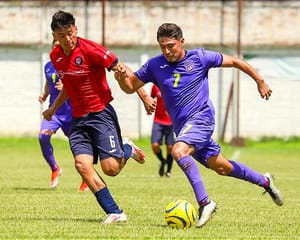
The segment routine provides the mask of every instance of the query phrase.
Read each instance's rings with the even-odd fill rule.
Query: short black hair
[[[182,31],[180,27],[173,23],[164,23],[158,28],[157,35],[157,41],[159,41],[159,38],[164,37],[172,37],[177,40],[181,39],[183,36],[183,35]]]
[[[56,12],[52,17],[51,27],[52,31],[54,31],[58,29],[63,27],[67,27],[71,25],[75,25],[75,20],[74,16],[70,13],[66,12],[59,10],[61,11]]]

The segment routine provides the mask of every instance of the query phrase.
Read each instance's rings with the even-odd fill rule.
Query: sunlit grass
[[[211,221],[201,229],[192,228],[183,230],[168,228],[164,222],[163,213],[164,207],[172,200],[178,198],[189,200],[196,206],[193,192],[184,175],[175,163],[171,178],[158,177],[158,160],[152,155],[148,138],[136,141],[138,145],[145,149],[147,157],[144,166],[130,160],[119,176],[112,178],[102,174],[99,166],[97,166],[99,173],[103,176],[116,200],[127,215],[129,219],[127,223],[104,226],[100,224],[105,214],[100,208],[91,192],[82,193],[78,191],[81,180],[75,169],[67,141],[60,139],[53,139],[57,160],[63,170],[59,186],[54,190],[49,190],[50,170],[42,158],[37,139],[33,138],[0,138],[0,239],[7,239],[104,239],[300,239],[299,235],[300,179],[300,140],[286,141],[275,139],[258,142],[249,140],[247,147],[239,148],[223,145],[223,152],[229,158],[239,151],[238,160],[246,164],[250,167],[262,173],[269,171],[275,174],[276,182],[278,186],[285,195],[285,205],[279,208],[273,203],[268,195],[262,195],[262,189],[254,185],[231,178],[221,177],[209,170],[199,165],[208,193],[217,203],[218,208]]]

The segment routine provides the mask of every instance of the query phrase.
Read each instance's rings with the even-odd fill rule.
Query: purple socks
[[[50,141],[50,136],[46,134],[39,134],[39,141],[41,149],[42,152],[45,159],[50,167],[51,167],[52,171],[54,171],[58,168],[57,167],[53,152],[53,148]]]
[[[191,156],[185,156],[177,161],[178,166],[181,168],[187,177],[194,191],[197,200],[200,206],[201,205],[205,205],[209,199],[204,185],[202,181],[201,175],[198,167],[194,160]]]
[[[264,176],[254,171],[245,165],[239,162],[237,162],[230,160],[229,162],[232,164],[233,168],[232,172],[227,176],[229,176],[244,180],[250,182],[259,186],[264,187],[268,186],[268,182]]]

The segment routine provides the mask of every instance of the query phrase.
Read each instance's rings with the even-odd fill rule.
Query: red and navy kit
[[[165,125],[172,125],[172,122],[170,117],[165,108],[164,101],[161,95],[160,89],[155,85],[153,85],[152,88],[151,93],[151,97],[156,98],[157,100],[157,104],[154,116],[154,121],[160,124]]]
[[[69,97],[70,99],[72,109],[73,117],[80,117],[89,113],[102,111],[113,99],[111,91],[106,78],[106,69],[110,69],[118,60],[115,55],[104,47],[92,41],[78,37],[76,47],[69,56],[66,56],[60,46],[58,46],[51,52],[50,57]]]

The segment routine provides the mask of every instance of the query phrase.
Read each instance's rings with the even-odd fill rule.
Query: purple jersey
[[[60,92],[59,90],[55,88],[55,85],[59,79],[59,78],[51,61],[50,61],[45,64],[44,71],[47,82],[48,80],[50,95],[49,106],[51,106]],[[69,119],[71,118],[71,109],[70,105],[69,100],[68,100],[64,102],[62,106],[57,109],[56,114],[57,115],[69,115],[70,117],[66,118]]]
[[[169,63],[162,54],[149,59],[139,70],[135,72],[136,76],[145,83],[152,82],[160,88],[165,104],[167,110],[172,120],[175,133],[178,134],[180,130],[184,125],[186,121],[190,119],[197,113],[201,114],[201,118],[214,122],[214,108],[209,98],[208,73],[209,69],[215,67],[220,67],[223,59],[221,53],[213,51],[208,51],[202,48],[198,48],[193,50],[187,50],[184,59],[179,62],[173,63]]]

